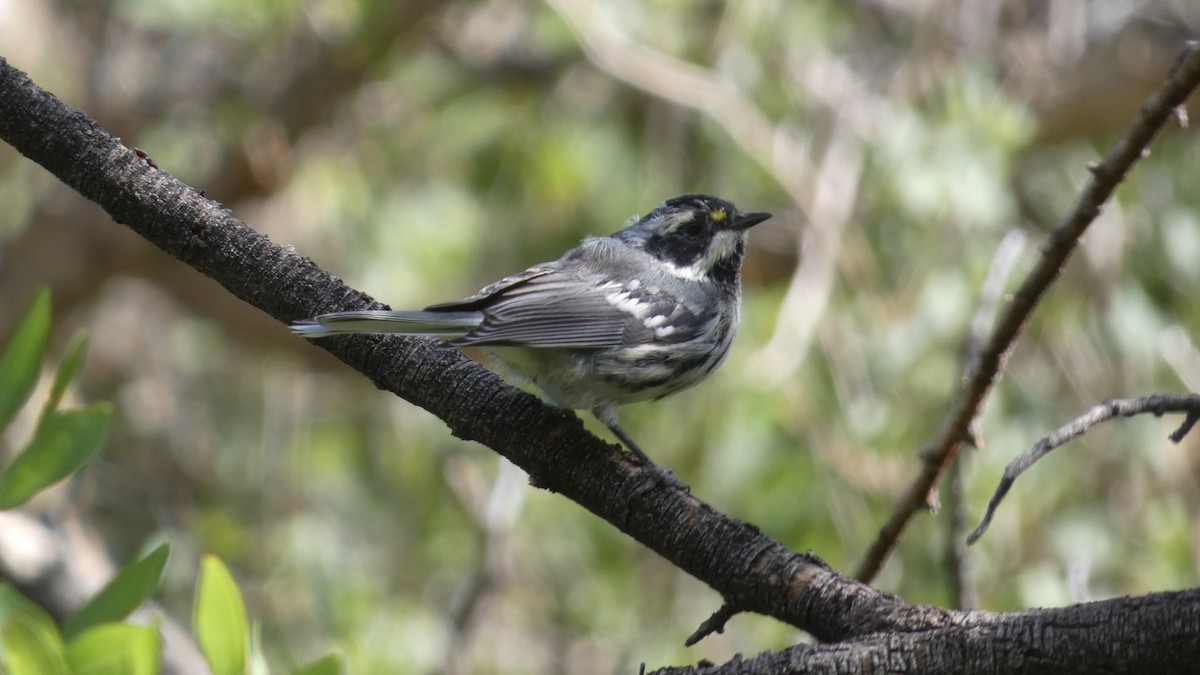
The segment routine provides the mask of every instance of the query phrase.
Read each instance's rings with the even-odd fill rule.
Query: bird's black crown
[[[714,275],[720,276],[715,281],[736,280],[744,248],[744,230],[770,217],[767,213],[740,213],[732,203],[710,195],[690,194],[668,200],[614,236],[640,248],[666,263],[682,277],[698,279]]]

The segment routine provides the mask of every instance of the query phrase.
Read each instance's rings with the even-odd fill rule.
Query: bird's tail
[[[439,335],[449,337],[465,335],[480,324],[483,315],[479,312],[463,311],[434,312],[430,311],[397,311],[375,310],[371,311],[354,311],[330,313],[294,323],[290,326],[293,333],[309,339],[345,334],[378,333],[387,333],[413,335]]]

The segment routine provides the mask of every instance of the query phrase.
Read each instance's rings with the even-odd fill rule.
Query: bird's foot
[[[678,489],[685,492],[690,492],[690,486],[674,476],[672,472],[659,466],[650,459],[619,425],[614,422],[606,421],[605,417],[597,415],[613,432],[626,447],[631,455],[642,464],[644,470],[650,472],[655,482],[660,485]]]
[[[626,444],[631,455],[641,463],[644,470],[652,475],[654,482],[665,487],[675,488],[685,492],[690,492],[690,487],[674,475],[672,471],[658,465],[649,458],[637,445],[627,440]]]
[[[690,486],[675,476],[671,470],[664,468],[652,463],[645,466],[645,470],[649,472],[653,475],[653,479],[659,484],[665,487],[674,488],[686,492],[690,492]]]

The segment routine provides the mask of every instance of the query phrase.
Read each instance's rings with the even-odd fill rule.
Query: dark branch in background
[[[1003,371],[1007,357],[1040,300],[1062,270],[1082,235],[1135,162],[1145,155],[1152,140],[1173,116],[1180,120],[1178,109],[1200,82],[1200,43],[1189,41],[1164,83],[1141,108],[1135,120],[1100,163],[1089,167],[1092,179],[1072,209],[1051,231],[1041,250],[1041,256],[1000,315],[990,339],[971,365],[959,395],[935,436],[921,451],[922,470],[899,500],[855,573],[857,579],[868,582],[876,576],[914,514],[926,507],[932,489],[948,466],[960,443],[970,438],[970,428],[992,386]]]
[[[982,521],[967,539],[967,544],[972,544],[979,539],[989,526],[995,511],[1018,477],[1035,463],[1057,448],[1082,435],[1095,425],[1119,417],[1129,417],[1141,414],[1152,414],[1157,417],[1167,413],[1185,413],[1186,417],[1178,429],[1169,436],[1170,440],[1178,444],[1200,418],[1200,395],[1153,395],[1135,399],[1112,399],[1099,404],[1039,441],[1031,448],[1008,465],[988,505]]]

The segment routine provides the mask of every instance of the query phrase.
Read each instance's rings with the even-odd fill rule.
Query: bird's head
[[[731,202],[707,195],[684,195],[667,201],[613,236],[627,243],[641,248],[664,263],[670,273],[681,278],[696,280],[710,279],[718,283],[736,283],[739,275],[747,229],[772,217],[770,213],[740,213]]]

